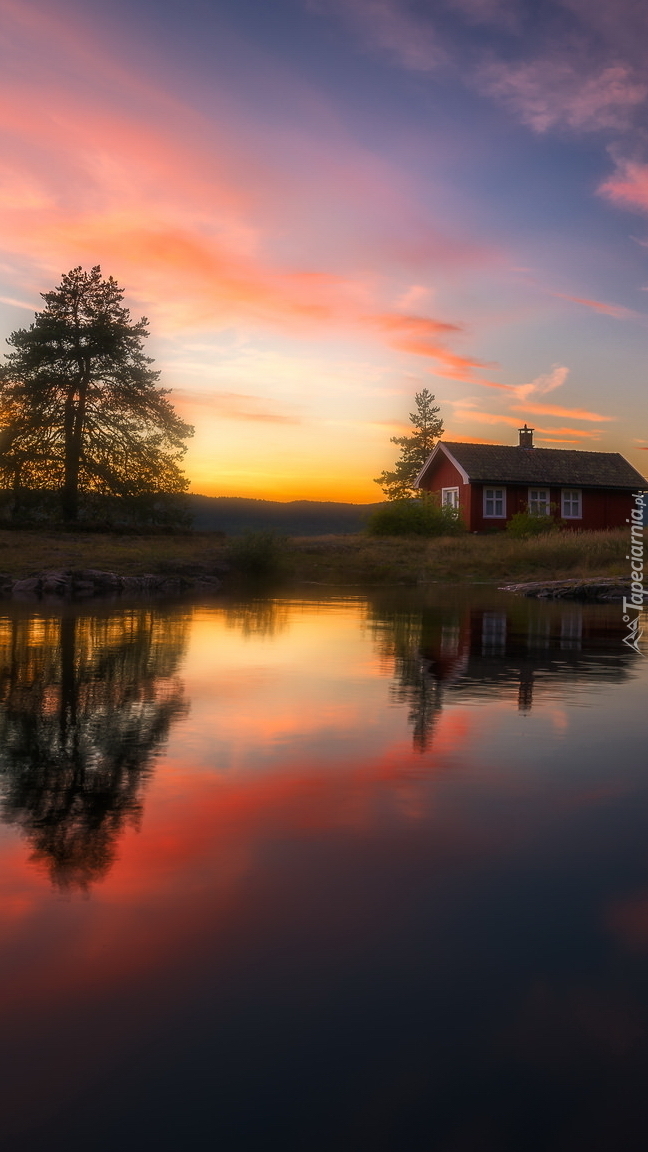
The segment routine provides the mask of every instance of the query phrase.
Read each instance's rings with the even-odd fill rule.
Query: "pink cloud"
[[[5,73],[0,82],[0,123],[5,171],[5,249],[19,261],[31,260],[33,273],[25,289],[48,287],[50,279],[74,264],[102,263],[168,331],[189,326],[260,325],[293,333],[377,339],[391,349],[432,360],[439,374],[493,386],[474,375],[486,364],[447,345],[462,333],[462,324],[384,309],[389,267],[422,260],[421,251],[439,268],[492,258],[482,249],[461,241],[455,245],[426,223],[400,173],[354,144],[328,114],[322,114],[322,133],[278,135],[274,142],[253,139],[253,129],[241,126],[232,113],[208,121],[142,78],[129,79],[112,54],[104,53],[73,24],[40,16],[41,9],[0,0],[0,9],[29,40],[28,52],[47,59],[55,42],[64,67],[40,86],[35,68],[24,82]],[[335,228],[312,230],[312,217],[335,220]],[[114,88],[128,93],[127,105],[121,113]],[[290,239],[283,251],[277,237]]]
[[[330,12],[340,17],[356,31],[366,48],[384,54],[405,69],[417,72],[429,72],[445,61],[445,54],[429,21],[418,18],[400,0],[311,0],[309,6],[313,11]]]
[[[627,319],[636,318],[638,314],[632,310],[621,306],[607,303],[588,298],[583,298],[567,294],[553,292],[550,294],[557,298],[564,299],[582,305],[591,309],[618,319]]]
[[[565,127],[579,131],[594,131],[602,129],[617,129],[626,127],[634,110],[645,101],[648,91],[646,84],[636,78],[628,65],[621,63],[612,64],[595,73],[577,67],[570,61],[548,57],[534,61],[517,63],[494,61],[482,68],[477,77],[479,86],[490,95],[501,102],[535,131],[541,134],[554,127]]]
[[[25,301],[20,300],[13,297],[4,296],[0,296],[0,302],[34,313],[40,308],[40,302],[38,305],[34,303],[31,304]]]
[[[599,192],[615,203],[648,212],[648,164],[628,160],[618,161],[616,173],[600,186]]]

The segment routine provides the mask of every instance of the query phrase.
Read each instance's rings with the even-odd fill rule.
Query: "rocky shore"
[[[218,591],[222,586],[222,579],[212,571],[203,570],[200,566],[192,565],[182,570],[159,574],[148,573],[140,575],[123,576],[113,572],[95,569],[61,570],[42,571],[34,575],[18,579],[5,575],[0,575],[0,597],[33,600],[50,599],[69,600],[108,596],[112,597],[133,594],[172,594],[191,590]],[[227,571],[228,566],[223,564],[220,568],[221,572]]]
[[[624,597],[629,597],[631,593],[630,579],[615,577],[610,578],[574,579],[512,583],[500,586],[500,590],[519,594],[529,597],[544,599],[560,599],[596,602],[605,602],[622,601]]]

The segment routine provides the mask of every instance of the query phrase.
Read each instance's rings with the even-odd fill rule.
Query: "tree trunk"
[[[61,748],[65,749],[67,741],[69,730],[75,727],[77,718],[77,698],[78,692],[76,666],[76,639],[77,621],[75,616],[63,616],[60,625],[61,681],[61,688],[59,718],[61,741]]]
[[[78,521],[79,501],[79,477],[85,419],[87,391],[87,377],[70,390],[66,399],[64,418],[65,450],[65,461],[64,482],[61,494],[61,505],[63,520],[68,524],[74,524]]]
[[[75,397],[76,387],[69,389],[66,399],[64,414],[64,483],[61,492],[61,507],[63,519],[66,523],[75,523],[78,518],[78,481],[79,461],[75,451],[74,429],[75,423]]]
[[[14,471],[13,494],[13,501],[11,515],[12,520],[16,523],[19,521],[22,510],[22,496],[21,473],[20,465],[17,463]]]

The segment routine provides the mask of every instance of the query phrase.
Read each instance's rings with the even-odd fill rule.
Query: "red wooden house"
[[[539,448],[533,447],[533,430],[525,425],[519,432],[519,446],[495,445],[439,441],[416,479],[416,487],[437,494],[441,504],[458,508],[470,532],[503,529],[514,514],[526,511],[559,517],[574,528],[596,530],[624,526],[634,505],[631,493],[648,489],[648,481],[619,453]]]

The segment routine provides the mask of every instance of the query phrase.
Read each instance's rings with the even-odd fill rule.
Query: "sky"
[[[196,428],[184,465],[193,491],[216,495],[368,502],[383,498],[373,479],[399,454],[389,437],[406,433],[415,393],[426,387],[437,397],[448,440],[515,444],[520,424],[534,425],[537,446],[622,452],[644,475],[648,469],[647,368],[648,294],[648,8],[637,0],[187,0],[0,0],[0,336],[29,323],[41,297],[71,267],[98,265],[121,284],[134,318],[150,318],[149,350],[176,407]]]

